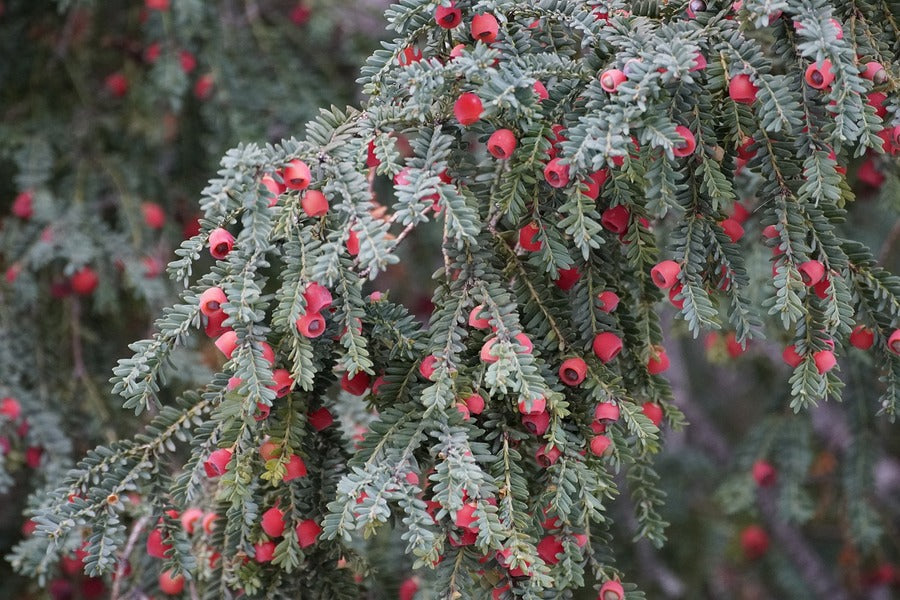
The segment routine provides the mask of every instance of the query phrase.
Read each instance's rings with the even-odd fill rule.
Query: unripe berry
[[[217,228],[210,232],[209,241],[209,247],[210,253],[215,259],[220,260],[224,259],[230,252],[233,248],[234,242],[234,237],[230,232],[222,228]]]
[[[325,195],[320,190],[307,190],[301,202],[302,210],[310,217],[319,217],[325,215],[328,211],[329,207],[329,203]]]
[[[619,297],[615,292],[606,290],[598,294],[598,306],[601,311],[608,313],[614,312],[619,303]]]
[[[673,153],[675,157],[684,157],[688,156],[694,152],[696,148],[696,142],[694,134],[687,127],[680,125],[675,128],[677,134],[681,137],[683,141],[676,143],[673,147]]]
[[[805,81],[812,88],[821,90],[831,85],[835,77],[832,71],[832,62],[828,59],[824,59],[823,61],[810,64],[807,68],[805,74]]]
[[[668,289],[675,285],[678,281],[678,277],[680,273],[680,265],[676,262],[672,260],[667,260],[659,263],[651,269],[651,278],[655,284],[661,289]]]
[[[664,348],[655,345],[648,360],[647,366],[648,372],[652,375],[657,375],[667,370],[670,365],[669,359]]]
[[[601,216],[601,225],[608,230],[619,235],[623,234],[627,231],[630,218],[630,211],[623,205],[618,205],[604,211]]]
[[[370,376],[366,373],[361,371],[350,377],[348,373],[343,374],[340,384],[342,389],[347,392],[353,395],[360,396],[364,394],[368,388],[371,380]]]
[[[475,93],[467,92],[460,95],[454,104],[454,115],[461,125],[466,126],[473,124],[480,120],[483,112],[483,106],[481,100]]]
[[[481,330],[487,329],[490,327],[490,323],[489,319],[480,317],[484,309],[484,305],[478,305],[473,308],[468,317],[468,323],[470,327]]]
[[[265,542],[261,542],[254,545],[254,557],[257,563],[266,563],[271,561],[274,557],[276,546],[274,542],[269,541]]]
[[[811,260],[803,263],[798,266],[798,269],[801,275],[804,284],[809,287],[813,286],[821,281],[825,274],[825,267],[819,260]]]
[[[563,362],[560,368],[559,373],[560,380],[565,384],[571,386],[576,386],[582,383],[586,376],[587,366],[584,360],[578,357],[568,359]]]
[[[752,476],[756,483],[761,487],[770,487],[775,483],[777,475],[775,468],[768,462],[764,460],[756,460],[752,467]]]
[[[284,483],[295,479],[307,476],[307,469],[302,458],[295,454],[289,455],[289,460],[285,468],[285,474],[283,478]]]
[[[204,463],[204,468],[206,473],[209,478],[214,478],[223,474],[226,470],[228,464],[232,457],[232,451],[228,449],[218,449],[212,452],[209,457]]]
[[[612,442],[606,435],[597,435],[591,439],[590,448],[591,453],[599,457],[606,455],[611,447]]]
[[[518,401],[518,409],[521,414],[526,415],[534,415],[545,411],[546,407],[546,399],[542,397],[530,400],[530,408],[528,403],[523,399]]]
[[[729,81],[729,95],[732,100],[739,103],[751,104],[756,100],[758,89],[751,81],[749,75],[745,74],[738,74]]]
[[[580,278],[581,274],[577,268],[572,268],[568,269],[560,269],[558,278],[554,280],[554,284],[563,291],[569,291]]]
[[[623,347],[623,341],[619,336],[611,332],[603,332],[596,335],[592,344],[593,352],[604,364],[609,362],[615,358],[619,354]]]
[[[889,337],[887,344],[888,350],[896,355],[900,355],[900,329],[895,329]]]
[[[549,414],[546,410],[535,414],[523,415],[522,422],[526,429],[531,433],[538,436],[543,436],[549,428],[550,418]]]
[[[326,324],[324,317],[320,313],[316,312],[310,313],[308,313],[298,318],[295,324],[299,333],[305,337],[312,339],[319,337],[325,332]]]
[[[149,535],[146,544],[146,550],[148,555],[155,558],[163,559],[166,557],[165,553],[172,547],[172,543],[165,543],[162,530],[158,529],[153,529]]]
[[[740,539],[740,544],[745,557],[749,560],[755,560],[763,556],[766,552],[769,546],[769,536],[759,525],[752,525],[747,527],[741,532]]]
[[[744,229],[738,221],[732,218],[727,218],[720,223],[721,226],[724,232],[733,243],[737,243],[744,235]]]
[[[555,536],[549,535],[541,539],[536,547],[538,556],[548,565],[556,565],[559,561],[558,555],[564,553],[563,543]]]
[[[204,291],[199,298],[199,306],[201,313],[209,317],[216,316],[223,312],[222,305],[227,302],[227,298],[223,290],[218,287],[212,287]]]
[[[597,600],[624,600],[625,596],[624,590],[621,584],[617,581],[610,580],[603,584],[598,595]]]
[[[96,289],[99,283],[99,277],[92,268],[85,266],[74,273],[70,279],[70,285],[73,292],[79,295],[84,296],[92,294]]]
[[[543,171],[545,179],[550,186],[556,188],[561,188],[567,186],[569,182],[569,169],[568,165],[563,165],[560,158],[554,158],[548,162]]]
[[[470,413],[474,415],[480,415],[484,411],[485,405],[485,399],[479,394],[473,394],[464,399],[465,405]]]
[[[542,243],[542,241],[536,237],[540,232],[540,228],[537,222],[530,222],[519,230],[519,244],[524,250],[532,252],[540,250]]]
[[[472,19],[471,28],[472,37],[487,44],[494,42],[497,37],[499,29],[499,25],[496,18],[489,13],[475,15]]]
[[[562,454],[561,450],[556,445],[549,449],[544,444],[537,449],[535,456],[536,460],[540,466],[546,468],[556,463]]]
[[[297,190],[304,190],[309,186],[311,179],[310,169],[306,163],[298,159],[291,160],[283,171],[283,177],[285,185],[288,189]]]
[[[261,528],[269,537],[274,538],[280,537],[283,533],[285,528],[284,515],[283,511],[276,507],[272,507],[263,513],[261,520]]]
[[[814,353],[813,358],[818,372],[821,376],[831,370],[837,363],[834,353],[830,350],[821,350]]]
[[[461,10],[455,7],[453,2],[451,2],[449,7],[445,7],[441,6],[436,8],[434,17],[437,24],[441,27],[447,29],[452,29],[459,25],[462,19],[461,14]]]
[[[506,159],[511,156],[516,146],[517,142],[515,135],[510,129],[498,129],[489,138],[487,144],[487,149],[491,155],[498,159]]]
[[[849,338],[850,343],[855,347],[862,350],[867,350],[872,347],[874,340],[874,333],[864,325],[860,324],[855,327],[852,331]]]
[[[182,574],[174,575],[172,570],[168,570],[161,573],[158,578],[158,584],[161,592],[167,595],[180,595],[184,589],[185,581]]]
[[[623,83],[627,78],[626,74],[622,71],[618,69],[609,69],[602,72],[599,78],[601,87],[605,91],[609,93],[615,92],[621,83]]]
[[[319,535],[323,529],[312,519],[307,519],[300,522],[296,528],[296,532],[300,547],[305,548],[309,547],[315,544]]]
[[[645,402],[642,406],[642,412],[656,427],[660,427],[664,416],[662,408],[658,405],[652,402]]]
[[[237,334],[233,331],[227,331],[217,338],[214,344],[229,360],[232,357],[233,353],[237,346]]]

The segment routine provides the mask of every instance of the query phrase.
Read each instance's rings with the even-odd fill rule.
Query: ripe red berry
[[[473,394],[464,399],[465,404],[471,414],[476,415],[480,415],[483,411],[485,407],[485,399],[479,394]]]
[[[568,269],[560,269],[558,278],[554,280],[554,284],[563,291],[569,291],[581,277],[581,272],[575,267]]]
[[[811,260],[803,263],[798,266],[798,269],[801,275],[804,284],[809,287],[813,286],[820,282],[825,275],[825,267],[819,260]]]
[[[207,100],[211,95],[215,84],[214,76],[210,73],[205,73],[198,78],[193,87],[193,94],[197,99],[202,101]]]
[[[521,414],[526,415],[531,415],[538,414],[545,411],[546,407],[546,399],[542,397],[530,400],[530,408],[528,403],[523,399],[518,401],[518,409]]]
[[[454,104],[454,115],[461,125],[466,126],[473,124],[480,120],[483,112],[483,106],[481,100],[475,93],[467,92],[460,95]]]
[[[423,54],[420,48],[416,44],[403,49],[398,57],[398,63],[402,66],[408,66],[423,59]]]
[[[116,98],[121,98],[125,96],[129,89],[129,82],[126,76],[120,72],[116,72],[107,76],[104,82],[104,85],[109,93]]]
[[[307,286],[303,294],[305,299],[307,312],[320,312],[332,304],[333,298],[329,290],[325,287],[315,282],[311,282]]]
[[[603,584],[598,595],[597,600],[624,600],[625,596],[623,586],[617,581],[610,580]]]
[[[324,318],[319,312],[309,312],[298,318],[296,322],[296,326],[299,333],[305,337],[312,339],[321,336],[324,332],[326,328],[326,323]]]
[[[288,189],[297,190],[303,190],[307,188],[311,180],[311,174],[308,165],[304,162],[298,159],[294,159],[284,168],[283,173],[284,183]]]
[[[419,586],[416,578],[410,577],[403,581],[398,590],[398,600],[414,600],[415,594],[418,592]]]
[[[344,374],[341,380],[341,388],[352,395],[359,396],[363,395],[369,387],[371,380],[370,376],[367,373],[359,371],[352,377],[347,373]]]
[[[497,129],[489,138],[487,144],[487,149],[491,155],[498,159],[506,159],[511,156],[517,144],[516,136],[510,129]]]
[[[276,369],[273,373],[274,386],[272,386],[276,393],[276,397],[279,398],[283,397],[289,393],[294,383],[289,371],[285,369]]]
[[[158,578],[158,583],[160,591],[167,595],[178,595],[182,593],[185,583],[184,576],[180,574],[174,575],[173,570],[168,570],[161,573]]]
[[[218,287],[212,287],[204,291],[199,298],[199,306],[201,313],[209,317],[217,316],[223,312],[222,305],[228,301],[224,291]]]
[[[754,560],[758,559],[764,555],[768,549],[770,543],[768,534],[759,525],[750,525],[741,532],[740,539],[740,544],[745,557],[749,560]]]
[[[584,183],[588,187],[582,192],[587,196],[595,200],[599,197],[600,192],[608,177],[609,173],[608,169],[600,169],[592,174]]]
[[[231,459],[232,455],[232,451],[224,448],[213,451],[204,463],[204,468],[208,477],[213,478],[220,476],[226,471],[227,466]]]
[[[623,234],[627,231],[630,218],[630,211],[623,205],[618,205],[604,211],[601,216],[601,225],[608,230],[619,235]]]
[[[888,350],[896,355],[900,355],[900,329],[895,329],[889,337],[887,344]]]
[[[499,30],[499,25],[496,18],[489,13],[475,15],[472,19],[471,28],[471,33],[473,38],[481,41],[487,44],[494,42],[496,40]]]
[[[453,2],[451,2],[449,7],[445,7],[441,6],[436,8],[434,17],[437,24],[441,27],[447,29],[453,29],[461,23],[462,18],[460,9],[456,8]]]
[[[783,352],[782,355],[784,362],[793,368],[795,368],[800,365],[803,361],[803,357],[796,351],[796,346],[792,344],[786,347]]]
[[[232,234],[223,228],[217,228],[210,232],[209,241],[209,245],[210,253],[215,259],[220,260],[224,259],[230,252],[233,248],[234,242],[234,238]]]
[[[739,103],[751,104],[756,100],[758,89],[751,81],[749,75],[745,74],[738,74],[729,81],[729,95],[732,100]]]
[[[158,529],[153,529],[150,533],[147,540],[146,547],[147,554],[152,557],[164,559],[166,551],[172,547],[172,543],[165,543],[162,530]]]
[[[680,273],[680,265],[676,262],[672,260],[667,260],[659,263],[651,269],[651,277],[655,285],[662,289],[668,289],[675,285],[678,281],[678,277]]]
[[[596,335],[592,344],[593,351],[598,358],[604,363],[608,363],[612,360],[619,354],[623,347],[623,341],[619,336],[611,332],[603,332]]]
[[[690,71],[693,72],[704,70],[708,65],[707,59],[701,52],[697,52],[695,56],[694,66],[691,67]]]
[[[423,359],[419,366],[419,372],[425,379],[430,380],[434,374],[438,359],[435,355],[429,355]]]
[[[612,445],[612,441],[605,435],[597,435],[590,440],[590,452],[596,456],[604,456],[608,452]]]
[[[544,444],[537,449],[535,456],[536,460],[540,466],[546,468],[556,463],[562,454],[561,450],[556,445],[549,449]]]
[[[217,348],[229,359],[232,357],[233,353],[237,346],[237,336],[236,332],[230,330],[225,332],[220,336],[218,337],[214,343]]]
[[[307,190],[301,202],[302,210],[310,217],[319,217],[325,215],[329,209],[329,203],[325,195],[320,190]]]
[[[768,462],[764,460],[756,460],[752,467],[752,476],[756,483],[761,487],[770,487],[775,483],[777,475],[775,468]]]
[[[545,100],[549,98],[549,94],[544,84],[540,81],[535,81],[533,88],[538,97],[539,101]]]
[[[184,73],[189,74],[196,68],[197,61],[194,55],[190,52],[186,50],[182,50],[179,54],[179,62],[182,69]]]
[[[307,548],[315,544],[319,535],[323,529],[312,519],[307,519],[300,522],[296,528],[296,532],[300,547],[303,548]]]
[[[618,69],[609,69],[602,72],[599,78],[601,87],[605,91],[609,93],[615,92],[621,83],[623,83],[627,78],[626,74],[622,71]]]
[[[21,405],[17,399],[10,397],[4,397],[0,402],[0,415],[7,417],[11,421],[17,421],[21,415],[22,412]]]
[[[477,305],[471,311],[468,318],[468,323],[470,327],[481,330],[488,329],[490,326],[489,318],[484,318],[480,316],[484,309],[484,305]]]
[[[269,537],[276,538],[281,536],[285,528],[284,515],[283,511],[276,507],[272,507],[263,513],[261,520],[261,528]]]
[[[549,428],[550,418],[549,414],[546,410],[535,414],[523,415],[522,422],[526,429],[531,433],[538,436],[543,436]]]
[[[488,364],[497,362],[500,358],[491,352],[493,346],[499,340],[496,338],[491,338],[485,342],[481,349],[480,354],[480,360],[483,362]]]
[[[254,557],[256,562],[261,563],[266,563],[273,560],[276,548],[276,544],[270,540],[266,542],[261,542],[254,545]]]
[[[830,350],[821,350],[813,353],[813,359],[820,376],[831,370],[837,363],[834,353]]]
[[[659,405],[652,402],[645,402],[642,406],[642,412],[656,427],[660,427],[663,419],[663,410]]]
[[[667,370],[670,365],[669,359],[665,350],[665,349],[659,346],[655,346],[648,360],[647,366],[648,372],[652,375],[657,375]]]
[[[724,232],[730,239],[732,243],[736,243],[744,236],[744,229],[736,219],[732,218],[727,218],[720,223],[721,226]]]
[[[70,279],[70,286],[73,292],[79,295],[84,296],[92,294],[96,289],[99,283],[99,277],[91,267],[85,266],[80,269],[73,274]]]
[[[677,134],[682,138],[682,142],[676,143],[673,147],[673,153],[675,157],[684,157],[688,156],[694,152],[696,148],[696,142],[694,134],[687,127],[680,125],[675,128]]]
[[[192,535],[194,532],[198,523],[200,523],[203,517],[204,513],[202,509],[196,507],[192,507],[185,510],[180,517],[180,521],[183,529],[188,535]]]
[[[456,513],[454,519],[454,523],[458,528],[473,530],[477,532],[478,528],[475,524],[477,520],[474,514],[477,510],[478,506],[475,502],[470,502],[463,505]]]
[[[291,10],[290,19],[297,27],[304,25],[310,20],[312,13],[312,9],[305,4],[303,0],[302,0]]]
[[[877,85],[883,84],[887,79],[887,74],[885,68],[881,63],[875,61],[871,61],[865,64],[865,69],[863,73],[863,77],[872,81]]]
[[[568,165],[563,164],[559,158],[554,158],[548,162],[544,169],[544,178],[551,187],[560,188],[567,186],[569,182],[569,169]]]
[[[558,555],[563,554],[564,550],[562,542],[556,536],[548,535],[541,539],[536,547],[538,555],[547,565],[556,565],[559,561]]]
[[[586,376],[587,366],[584,360],[578,357],[574,357],[568,359],[563,362],[560,368],[559,373],[560,380],[565,384],[571,386],[576,386],[582,383]]]
[[[333,416],[325,406],[307,414],[307,422],[317,431],[321,431],[331,426],[334,422]]]
[[[141,206],[142,214],[146,225],[152,229],[160,229],[164,226],[166,219],[166,215],[164,210],[158,203],[152,202],[144,202]]]
[[[615,292],[607,290],[598,294],[598,305],[601,311],[608,313],[614,312],[619,303],[619,297]]]
[[[542,241],[536,237],[540,231],[538,223],[533,221],[521,228],[518,237],[520,246],[525,250],[533,252],[539,250],[542,246]]]
[[[29,189],[18,194],[14,200],[11,211],[13,215],[21,219],[26,220],[30,219],[33,214],[33,193]]]
[[[870,158],[861,163],[857,171],[857,179],[862,183],[870,187],[878,189],[882,186],[885,180],[885,176],[877,168],[874,160]]]
[[[854,327],[849,338],[850,343],[855,347],[862,350],[867,350],[872,347],[874,340],[874,332],[869,329],[864,325],[861,324]]]
[[[302,458],[295,454],[289,455],[289,461],[285,468],[285,474],[283,478],[284,483],[295,479],[307,476],[307,469]]]
[[[609,402],[601,402],[595,407],[594,416],[595,420],[600,421],[615,421],[619,419],[620,415],[620,410],[617,405]]]
[[[823,61],[810,64],[807,68],[805,74],[805,81],[812,88],[821,90],[831,85],[835,77],[832,71],[832,62],[828,59],[824,59]]]

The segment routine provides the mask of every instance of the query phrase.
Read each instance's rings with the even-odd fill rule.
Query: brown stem
[[[125,576],[125,572],[127,564],[126,560],[133,550],[138,538],[149,520],[149,516],[143,516],[136,521],[123,549],[122,559],[118,563],[113,581],[113,585],[110,597],[113,600],[117,600],[120,596],[120,586]]]

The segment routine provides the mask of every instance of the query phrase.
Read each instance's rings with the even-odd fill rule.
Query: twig
[[[120,589],[121,583],[124,577],[127,564],[126,557],[130,555],[138,539],[150,517],[145,515],[141,517],[136,521],[123,549],[123,559],[119,561],[115,574],[110,599],[117,600],[120,596]]]

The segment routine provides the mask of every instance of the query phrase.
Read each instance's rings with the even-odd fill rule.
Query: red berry
[[[736,243],[744,236],[744,230],[740,223],[735,218],[727,218],[720,223],[721,226],[724,232],[730,239],[732,243]]]
[[[528,415],[535,415],[544,412],[546,408],[546,399],[542,397],[530,400],[530,409],[528,404],[524,399],[518,401],[518,409],[521,414]]]
[[[582,383],[586,376],[587,366],[584,360],[578,357],[568,359],[563,362],[560,368],[559,373],[560,380],[565,384],[571,386],[576,386]]]
[[[454,104],[454,115],[461,125],[466,126],[473,124],[480,120],[483,112],[483,106],[481,100],[475,93],[467,92],[460,95]]]
[[[79,295],[84,296],[92,294],[96,289],[99,283],[99,277],[92,268],[85,266],[80,269],[73,274],[70,279],[70,286],[73,292]]]
[[[169,9],[169,0],[145,0],[145,6],[148,10],[152,10],[165,11]]]
[[[371,380],[370,376],[364,372],[357,372],[354,376],[350,377],[348,373],[344,374],[341,380],[341,388],[352,395],[359,396],[363,395],[369,387]]]
[[[601,311],[608,313],[615,311],[619,303],[619,297],[615,292],[606,290],[598,294],[599,307]]]
[[[618,69],[609,69],[602,72],[599,78],[601,87],[605,92],[612,93],[616,91],[620,84],[626,81],[627,77],[624,72]]]
[[[662,408],[658,405],[652,402],[645,402],[642,406],[642,412],[656,427],[660,427],[664,416]]]
[[[490,364],[498,361],[500,357],[498,357],[490,351],[494,345],[498,340],[497,338],[491,338],[485,342],[481,349],[480,354],[480,359],[482,362]]]
[[[885,177],[877,168],[873,159],[869,158],[862,162],[857,171],[857,179],[864,184],[876,189],[881,187],[885,181]]]
[[[550,416],[548,412],[545,409],[544,411],[534,414],[523,415],[522,422],[526,429],[531,433],[538,436],[543,436],[549,428]]]
[[[516,146],[517,142],[515,135],[510,129],[498,129],[492,134],[488,140],[487,145],[488,150],[491,155],[498,159],[506,159],[511,156]]]
[[[592,343],[593,351],[598,358],[604,363],[608,363],[612,360],[619,354],[623,347],[623,341],[619,336],[611,332],[603,332],[596,335]]]
[[[751,81],[749,75],[745,74],[739,74],[732,78],[729,84],[729,95],[733,101],[746,104],[751,104],[756,100],[758,89]]]
[[[278,507],[272,507],[263,513],[261,520],[261,528],[269,537],[276,538],[282,535],[285,527],[284,514]]]
[[[477,531],[478,527],[475,524],[477,520],[474,514],[477,510],[477,504],[473,502],[469,502],[457,511],[454,520],[454,524],[459,528]]]
[[[867,350],[872,347],[874,340],[874,332],[869,329],[864,325],[860,324],[853,329],[850,335],[849,342],[855,347],[862,350]]]
[[[408,66],[423,59],[423,54],[421,50],[418,46],[413,45],[403,49],[403,50],[398,57],[398,63],[402,66]]]
[[[179,59],[180,65],[184,73],[189,74],[196,68],[197,63],[196,59],[192,53],[183,49],[179,54]]]
[[[519,333],[514,336],[514,340],[524,348],[518,353],[526,354],[530,354],[533,350],[534,346],[532,342],[528,336],[523,333]]]
[[[581,274],[577,268],[572,268],[568,269],[560,269],[558,278],[554,280],[554,284],[563,291],[569,291],[580,278]]]
[[[677,134],[681,137],[683,141],[676,143],[673,147],[673,153],[675,157],[684,157],[688,156],[694,152],[696,148],[696,142],[694,134],[685,126],[680,125],[675,128]]]
[[[204,468],[206,473],[209,478],[214,478],[223,474],[226,470],[228,464],[232,457],[232,451],[228,449],[218,449],[212,452],[209,457],[204,463]]]
[[[303,295],[305,300],[307,312],[320,312],[332,304],[333,298],[329,290],[325,287],[315,282],[312,282],[307,285]]]
[[[328,409],[323,407],[307,414],[307,422],[317,431],[321,431],[331,426],[334,422],[334,418]]]
[[[595,200],[599,197],[600,192],[608,177],[609,173],[608,169],[600,169],[592,174],[584,183],[587,185],[587,189],[583,193],[587,196]]]
[[[479,394],[473,394],[464,399],[465,404],[471,414],[476,415],[480,415],[483,411],[485,407],[485,399]]]
[[[233,353],[237,346],[237,336],[236,332],[230,330],[225,332],[215,340],[214,345],[228,358],[232,357]]]
[[[302,210],[310,217],[319,217],[325,215],[329,209],[329,203],[325,195],[320,190],[307,190],[301,202]]]
[[[304,190],[309,186],[311,179],[311,173],[309,167],[302,161],[298,159],[294,159],[288,163],[283,172],[284,183],[288,189],[297,190]]]
[[[536,237],[540,231],[540,228],[537,222],[532,222],[519,229],[519,244],[524,250],[533,252],[539,250],[542,246],[542,241]]]
[[[254,545],[254,557],[257,563],[262,563],[270,562],[274,557],[276,548],[276,544],[270,540],[266,542],[261,542]]]
[[[814,362],[820,375],[824,374],[831,370],[837,363],[834,353],[830,350],[821,350],[814,353],[813,356]]]
[[[455,407],[465,421],[469,421],[471,418],[471,413],[467,405],[463,402],[456,402]]]
[[[620,410],[617,405],[609,402],[601,402],[595,407],[594,416],[595,420],[600,421],[615,421],[619,419],[620,415]]]
[[[113,96],[117,98],[122,98],[127,94],[129,87],[129,82],[126,76],[119,72],[108,75],[105,79],[104,84],[108,92]]]
[[[177,595],[181,594],[184,588],[185,582],[183,575],[174,575],[172,570],[168,570],[161,573],[158,578],[158,584],[161,592],[167,595]]]
[[[206,100],[210,97],[213,90],[215,81],[214,76],[210,73],[205,73],[198,78],[193,87],[193,93],[196,98],[201,101]]]
[[[887,74],[883,65],[878,62],[873,61],[866,63],[865,70],[862,74],[864,78],[871,80],[878,85],[883,84],[887,78]]]
[[[11,211],[13,215],[21,219],[26,220],[30,219],[33,214],[33,193],[27,190],[18,194],[14,200]]]
[[[747,527],[741,532],[740,539],[740,543],[745,557],[749,560],[755,560],[763,556],[766,552],[769,546],[769,536],[759,525],[752,525]]]
[[[469,315],[468,322],[469,326],[481,330],[488,329],[490,326],[490,322],[489,318],[483,318],[480,316],[484,310],[484,305],[478,305],[473,308]]]
[[[549,98],[549,94],[544,84],[540,81],[535,81],[533,88],[538,97],[539,101],[545,100]]]
[[[810,287],[815,285],[821,281],[825,274],[825,267],[819,260],[811,260],[803,263],[798,266],[798,269],[801,275],[804,284]]]
[[[415,578],[411,577],[403,581],[403,582],[400,586],[398,593],[398,600],[413,600],[419,588],[418,582]]]
[[[488,44],[494,42],[497,37],[499,29],[499,25],[496,18],[490,13],[476,15],[472,18],[471,29],[471,33],[474,38]]]
[[[756,483],[761,487],[771,487],[775,482],[777,474],[775,468],[768,462],[764,460],[757,460],[752,467],[752,476]]]
[[[659,263],[651,269],[651,277],[655,285],[662,289],[668,289],[675,285],[678,281],[678,277],[680,273],[680,265],[676,262],[672,260],[667,260]]]
[[[610,580],[603,584],[598,595],[597,600],[624,600],[625,596],[624,590],[621,584],[617,581]]]
[[[619,235],[623,234],[627,231],[630,218],[630,211],[623,205],[618,205],[604,211],[601,216],[601,225],[608,230]]]
[[[462,18],[460,9],[456,8],[453,2],[451,2],[449,7],[445,7],[441,6],[436,8],[434,17],[437,24],[441,27],[447,29],[453,29],[461,23]]]
[[[276,397],[279,398],[286,396],[290,391],[294,383],[289,371],[285,369],[276,369],[273,373],[274,386],[272,386],[276,393]],[[270,407],[263,405],[268,409]]]
[[[544,444],[538,448],[535,455],[536,460],[540,466],[546,468],[556,463],[562,454],[561,450],[556,445],[549,449]]]
[[[199,305],[201,313],[209,317],[217,316],[223,312],[222,305],[227,302],[227,298],[223,290],[218,287],[212,287],[204,291],[199,298]]]
[[[234,238],[232,234],[223,228],[218,228],[211,231],[209,238],[209,245],[210,253],[215,259],[220,260],[224,259],[230,252],[233,248],[234,242]]]
[[[888,350],[896,355],[900,355],[900,329],[895,329],[889,337],[887,344]]]
[[[607,454],[613,442],[605,435],[597,435],[590,440],[590,452],[596,456],[603,456]]]
[[[158,203],[152,202],[144,202],[141,206],[143,217],[146,225],[152,229],[160,229],[164,226],[166,219],[166,215],[164,210]]]
[[[309,312],[298,318],[296,322],[296,326],[299,333],[305,337],[312,339],[321,336],[326,328],[325,318],[318,312]]]
[[[6,397],[0,400],[0,415],[7,417],[11,421],[17,421],[21,415],[22,410],[19,401],[14,398]]]
[[[307,476],[307,469],[302,458],[295,454],[289,455],[289,461],[285,468],[285,474],[283,478],[284,483],[295,479]]]
[[[693,72],[704,70],[708,65],[707,59],[701,52],[697,52],[695,56],[694,66],[691,67],[690,71]]]
[[[541,539],[536,547],[538,555],[547,565],[556,565],[559,561],[558,555],[564,553],[563,543],[555,536],[549,535]]]
[[[652,375],[657,375],[667,370],[670,365],[669,359],[665,350],[661,347],[655,345],[648,361],[647,366],[648,372]]]
[[[159,529],[153,529],[149,535],[146,544],[146,553],[152,557],[163,559],[166,557],[165,553],[172,547],[171,543],[165,543],[163,537],[163,532]]]
[[[828,58],[822,61],[811,64],[807,67],[805,74],[805,81],[812,88],[821,90],[831,85],[835,77],[832,71],[832,63]]]
[[[434,374],[436,366],[438,362],[438,358],[432,354],[423,359],[419,366],[419,372],[425,379],[430,380]]]
[[[569,166],[561,163],[561,159],[555,158],[548,162],[544,169],[544,178],[551,187],[558,188],[565,187],[569,182]]]
[[[300,522],[296,528],[296,532],[298,539],[301,548],[306,548],[315,544],[319,535],[323,529],[312,519],[307,519]]]
[[[183,529],[188,535],[192,535],[196,529],[196,525],[202,520],[204,514],[202,509],[194,507],[185,510],[180,517],[180,521]]]
[[[290,19],[296,26],[302,26],[310,20],[312,12],[311,8],[307,7],[302,1],[291,10]]]

